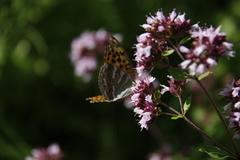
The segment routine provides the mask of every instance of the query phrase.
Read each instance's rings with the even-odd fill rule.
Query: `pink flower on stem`
[[[163,64],[162,59],[162,52],[170,49],[172,48],[168,48],[167,44],[168,44],[167,40],[171,38],[175,38],[176,39],[181,37],[187,33],[188,33],[191,28],[190,21],[185,19],[185,14],[179,14],[178,16],[174,9],[169,15],[168,17],[163,16],[163,12],[159,11],[154,15],[156,16],[149,16],[146,21],[147,23],[142,25],[146,32],[137,37],[138,44],[136,44],[136,48],[135,59],[137,63],[137,67],[136,68],[137,72],[141,77],[141,73],[145,70],[149,69],[153,67],[162,68],[167,66]]]
[[[166,17],[164,16],[162,11],[158,11],[155,15],[157,16],[153,16],[147,17],[147,24],[143,24],[142,27],[154,37],[156,38],[154,39],[158,39],[177,38],[181,37],[184,35],[191,29],[190,20],[186,20],[185,18],[185,14],[178,14],[178,16],[174,9],[169,15],[170,16]]]
[[[155,120],[159,113],[159,109],[155,104],[153,100],[154,88],[153,81],[154,83],[155,78],[150,76],[146,76],[145,78],[141,79],[136,79],[136,85],[132,88],[133,94],[131,97],[132,102],[134,106],[135,106],[134,111],[138,116],[140,119],[139,123],[141,127],[141,131],[143,128],[148,129],[148,125],[152,123]]]
[[[131,98],[133,105],[135,106],[134,111],[140,118],[139,124],[141,125],[141,129],[148,129],[148,125],[152,123],[156,118],[159,114],[159,109],[154,102],[153,95],[155,90],[153,86],[153,82],[156,78],[149,76],[142,78],[143,74],[144,76],[144,71],[153,67],[162,68],[166,67],[166,65],[163,61],[162,52],[168,50],[169,50],[167,40],[170,38],[179,38],[189,32],[190,28],[190,20],[185,20],[185,14],[181,14],[177,15],[175,10],[170,13],[168,17],[165,17],[161,11],[158,11],[155,16],[149,16],[146,21],[147,23],[142,25],[146,32],[137,37],[138,44],[136,44],[135,60],[137,63],[136,69],[137,73],[137,77],[135,81],[136,85],[132,88],[133,94]]]
[[[182,93],[182,88],[185,84],[186,82],[187,84],[188,80],[184,80],[180,81],[176,80],[171,76],[168,75],[167,77],[171,80],[168,81],[169,87],[164,85],[160,85],[162,84],[159,85],[164,88],[162,89],[161,94],[163,94],[168,91],[173,95],[176,96],[181,97]]]
[[[180,46],[179,50],[183,53],[185,53],[184,58],[185,56],[185,59],[180,65],[182,69],[189,69],[190,74],[193,75],[200,75],[204,73],[209,69],[212,67],[217,65],[218,59],[220,57],[226,56],[228,57],[232,57],[234,56],[234,52],[232,50],[232,44],[227,42],[226,38],[225,33],[221,33],[220,30],[221,26],[219,26],[216,30],[212,27],[208,28],[201,28],[197,25],[193,25],[195,26],[192,26],[192,30],[190,32],[191,36],[193,39],[193,41],[191,45],[193,47],[189,48],[188,48],[184,46]]]

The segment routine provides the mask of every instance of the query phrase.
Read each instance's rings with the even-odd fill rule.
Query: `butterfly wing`
[[[101,102],[110,102],[110,101],[106,99],[103,95],[99,95],[97,96],[86,98],[86,100],[90,100],[90,103]]]
[[[118,67],[114,65],[106,63],[101,67],[100,71],[99,76],[100,77],[98,81],[99,83],[99,87],[101,92],[106,99],[110,101],[115,101],[123,98],[127,96],[132,93],[131,90],[133,79],[130,75],[123,71]]]
[[[118,67],[123,71],[130,75],[133,79],[134,77],[134,72],[132,67],[131,62],[128,56],[123,48],[117,39],[112,36],[110,39],[111,41],[111,45],[106,46],[104,56],[104,64],[106,63],[111,64]]]
[[[110,39],[111,43],[111,45],[106,46],[104,54],[104,64],[101,68],[99,74],[98,81],[100,90],[102,94],[98,96],[87,98],[91,103],[98,102],[110,102],[119,100],[124,98],[132,93],[131,88],[133,84],[134,74],[134,73],[130,60],[125,51],[121,46],[117,39],[112,36]]]

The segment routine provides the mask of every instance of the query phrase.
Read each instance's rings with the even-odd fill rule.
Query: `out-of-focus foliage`
[[[123,102],[91,104],[84,99],[100,93],[97,84],[97,71],[94,79],[88,85],[74,75],[73,68],[69,56],[71,41],[85,30],[96,30],[103,28],[112,33],[121,33],[123,37],[123,45],[131,58],[133,58],[135,38],[144,31],[138,26],[145,23],[145,14],[153,13],[162,8],[167,15],[174,7],[179,12],[185,12],[187,18],[191,19],[192,23],[211,24],[215,27],[222,24],[222,30],[227,33],[228,40],[235,45],[236,57],[229,60],[223,60],[217,68],[215,76],[216,82],[209,84],[213,94],[217,93],[230,78],[239,78],[240,74],[239,52],[240,26],[239,22],[240,16],[240,2],[232,0],[228,1],[218,0],[211,1],[207,0],[199,1],[183,0],[179,1],[155,0],[88,0],[84,1],[68,0],[1,0],[0,5],[0,159],[11,160],[24,159],[25,156],[30,154],[32,148],[47,146],[56,141],[65,153],[66,159],[74,160],[85,159],[97,159],[101,160],[110,159],[120,160],[145,159],[154,151],[158,152],[163,144],[170,144],[172,159],[206,159],[205,155],[192,151],[190,147],[209,143],[201,135],[180,120],[172,121],[168,116],[160,116],[151,131],[141,131],[131,110],[124,108]],[[225,133],[216,115],[212,113],[208,103],[203,97],[204,102],[197,105],[193,104],[187,115],[208,133],[229,147],[227,139],[223,138]],[[195,96],[202,96],[199,92],[195,90]],[[169,104],[174,104],[174,100],[169,100]],[[156,132],[155,127],[159,129],[161,133]],[[214,98],[219,101],[218,94]],[[219,102],[219,107],[225,106]],[[193,101],[199,101],[193,97]],[[156,138],[156,134],[161,136]]]

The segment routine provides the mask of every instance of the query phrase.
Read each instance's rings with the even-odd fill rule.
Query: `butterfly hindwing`
[[[86,98],[86,100],[90,100],[90,103],[101,102],[109,102],[109,100],[107,100],[103,95],[99,95],[97,96]]]
[[[99,77],[102,77],[98,79],[99,85],[99,87],[101,92],[106,99],[113,101],[117,100],[130,94],[131,89],[133,80],[131,76],[127,74],[119,68],[117,66],[110,64],[107,63],[103,65],[100,70]]]

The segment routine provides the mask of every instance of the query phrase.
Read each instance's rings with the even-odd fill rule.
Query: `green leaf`
[[[179,72],[177,70],[181,71],[187,74],[186,71],[187,70],[184,70],[179,67],[175,69],[177,69],[178,70],[173,69],[168,69],[169,74],[176,80],[181,81],[188,79],[188,77],[186,75],[182,74]]]
[[[184,111],[184,115],[190,107],[191,105],[192,95],[190,95],[185,102],[183,106]]]
[[[171,49],[173,50],[168,50],[162,51],[161,55],[162,53],[162,57],[163,55],[165,57],[170,55],[174,53],[175,50]]]
[[[222,150],[219,148],[215,146],[200,146],[202,147],[198,147],[192,148],[193,150],[206,153],[210,156],[217,159],[224,159],[228,157],[231,157],[227,152]]]
[[[161,91],[159,89],[155,91],[154,94],[154,99],[159,100],[161,97]]]
[[[181,45],[185,43],[190,40],[191,40],[191,37],[189,36],[185,37],[179,42],[179,45]]]
[[[200,80],[201,80],[206,77],[213,73],[214,72],[209,71],[205,73],[204,73],[197,78]]]
[[[170,118],[174,120],[181,118],[183,118],[183,115],[177,115],[179,116],[174,116]]]

